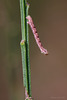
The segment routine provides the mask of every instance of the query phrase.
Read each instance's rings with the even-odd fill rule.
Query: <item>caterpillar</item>
[[[31,96],[30,98],[27,92],[26,87],[25,89],[25,96],[26,96],[25,100],[33,100],[33,98]]]
[[[30,26],[32,31],[37,44],[42,54],[43,53],[47,55],[48,53],[48,51],[44,48],[43,47],[41,42],[39,38],[39,36],[37,32],[36,27],[35,27],[32,19],[30,15],[29,15],[25,18],[29,21],[27,22]]]

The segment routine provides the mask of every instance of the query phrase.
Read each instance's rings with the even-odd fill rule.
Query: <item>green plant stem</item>
[[[20,6],[21,20],[21,25],[22,39],[24,41],[21,41],[20,45],[21,43],[21,48],[22,60],[22,64],[23,68],[22,66],[23,72],[23,80],[25,89],[26,89],[29,96],[30,98],[31,96],[31,77],[30,66],[30,62],[29,49],[29,37],[28,26],[26,16],[28,16],[28,12],[29,6],[26,1],[27,0],[20,0]]]
[[[27,63],[28,67],[27,65],[28,78],[28,91],[30,98],[31,96],[31,77],[30,64],[30,60],[29,47],[29,31],[27,22],[26,21],[27,27],[27,37],[26,35],[27,39]],[[27,3],[27,11],[26,9],[27,13],[26,11],[26,16],[28,16],[28,12],[29,6]]]

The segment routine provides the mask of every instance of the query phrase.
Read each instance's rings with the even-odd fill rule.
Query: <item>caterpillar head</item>
[[[32,17],[31,19],[30,15],[29,15],[25,18],[28,19],[28,22],[32,23]]]

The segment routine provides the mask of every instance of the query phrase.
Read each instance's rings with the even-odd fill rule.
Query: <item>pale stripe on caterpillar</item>
[[[25,18],[28,19],[28,22],[27,22],[30,26],[32,30],[34,37],[38,46],[41,51],[41,53],[43,53],[47,55],[48,53],[48,51],[44,48],[43,47],[39,38],[39,36],[37,32],[36,28],[33,23],[33,21],[31,17],[31,15],[30,17],[29,15]]]

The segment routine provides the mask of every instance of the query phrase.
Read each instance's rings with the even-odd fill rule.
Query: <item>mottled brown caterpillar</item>
[[[28,19],[28,22],[27,22],[30,26],[32,30],[34,37],[38,46],[41,51],[41,53],[43,53],[47,55],[48,53],[48,51],[44,48],[43,47],[39,38],[39,36],[37,32],[36,28],[33,23],[33,21],[31,17],[31,15],[30,17],[29,15],[25,18]]]

